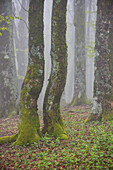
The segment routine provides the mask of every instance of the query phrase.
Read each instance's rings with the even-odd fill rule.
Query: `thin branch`
[[[23,21],[29,31],[29,28],[26,22],[24,22],[26,21],[22,19],[23,18],[17,17],[13,12],[13,14],[15,18],[16,19],[20,19],[22,21]]]
[[[22,8],[27,12],[30,12],[24,8],[20,2],[20,0],[18,0],[19,3]]]

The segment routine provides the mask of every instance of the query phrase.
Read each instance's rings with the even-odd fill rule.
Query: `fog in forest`
[[[22,83],[26,72],[28,60],[28,34],[29,30],[28,16],[29,2],[27,1],[17,0],[13,0],[13,14],[14,12],[15,16],[18,16],[22,19],[15,19],[14,22],[14,38],[15,56],[16,66],[18,78],[18,87],[19,95],[21,89]],[[94,60],[95,54],[94,50],[95,40],[95,33],[96,11],[96,0],[87,0],[85,3],[85,20],[86,24],[85,29],[85,47],[86,47],[85,51],[86,63],[86,93],[89,100],[92,101],[93,97],[93,92],[94,70]],[[65,89],[62,96],[62,100],[66,102],[66,103],[70,103],[73,98],[74,84],[74,72],[75,62],[74,58],[76,54],[75,43],[75,37],[76,27],[74,24],[74,17],[75,13],[74,8],[74,0],[70,0],[72,1],[68,1],[67,8],[67,13],[66,17],[67,25],[67,32],[66,36],[67,46],[68,47],[67,51],[68,55],[67,76],[66,82]],[[48,79],[50,74],[51,68],[51,58],[50,54],[51,46],[51,24],[52,6],[53,0],[45,0],[44,7],[44,49],[45,67],[45,71],[44,82],[42,91],[38,100],[39,110],[42,109],[43,105],[43,101],[46,88],[48,83]]]
[[[0,137],[1,159],[0,169],[71,169],[113,169],[113,78],[113,0],[31,0],[0,0]]]

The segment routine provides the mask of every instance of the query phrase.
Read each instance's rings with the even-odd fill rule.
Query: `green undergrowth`
[[[62,112],[62,116],[64,120],[65,129],[69,138],[68,140],[63,140],[55,139],[54,137],[50,137],[46,134],[45,136],[41,138],[39,143],[34,143],[30,145],[24,146],[12,146],[8,144],[1,145],[1,165],[0,169],[4,170],[5,169],[17,169],[15,170],[22,169],[28,169],[39,170],[37,169],[46,170],[51,170],[49,169],[58,170],[62,169],[73,170],[91,170],[89,169],[98,170],[113,170],[113,121],[99,122],[100,121],[93,122],[87,123],[89,124],[84,124],[84,120],[88,117],[91,107],[87,105],[88,106],[83,106],[69,107],[65,108]],[[13,117],[3,122],[4,119],[1,119],[1,133],[0,131],[1,136],[6,135],[13,133],[13,128],[12,130],[10,122],[12,121]],[[16,118],[14,125],[16,129],[18,119]],[[42,127],[42,116],[40,116],[41,124]],[[6,128],[8,129],[6,133]],[[2,125],[6,124],[6,126]]]

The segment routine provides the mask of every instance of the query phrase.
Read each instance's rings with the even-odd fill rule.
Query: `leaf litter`
[[[64,169],[69,170],[84,170],[91,169],[95,170],[100,169],[108,169],[113,170],[113,121],[102,122],[98,122],[98,121],[85,124],[84,121],[89,114],[91,110],[91,105],[83,105],[81,106],[66,106],[61,110],[64,121],[65,129],[68,135],[69,139],[67,140],[62,140],[56,139],[47,135],[41,138],[40,143],[40,148],[37,143],[25,146],[12,146],[8,143],[0,146],[1,159],[0,170],[7,170],[9,169],[14,170],[20,169],[21,170],[27,169],[34,170],[42,169],[40,170],[51,170],[49,169],[58,170]],[[4,119],[0,119],[0,136],[5,136],[15,134],[18,130],[18,116],[14,116]],[[43,118],[41,114],[39,116],[40,118],[41,130],[43,126]]]

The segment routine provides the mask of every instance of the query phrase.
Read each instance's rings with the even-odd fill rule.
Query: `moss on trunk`
[[[91,115],[87,118],[86,122],[93,120],[95,120],[97,116],[98,118],[99,119],[104,121],[108,120],[112,120],[113,118],[113,14],[112,16],[113,10],[113,1],[111,0],[106,1],[107,0],[99,1],[98,0],[97,7],[97,14],[96,33],[96,43],[95,50],[96,48],[95,67],[95,71],[94,90],[94,98],[93,107],[91,113]]]
[[[54,136],[55,137],[63,139],[67,139],[68,138],[64,129],[64,126],[63,121],[61,117],[60,110],[60,102],[61,96],[63,92],[66,80],[67,68],[67,54],[66,35],[66,10],[67,0],[54,0],[53,3],[52,23],[52,36],[51,53],[51,57],[52,65],[51,74],[49,80],[48,86],[46,90],[45,99],[44,97],[43,116],[44,124],[43,133],[47,133]]]
[[[18,134],[14,134],[16,135],[8,136],[0,137],[0,144],[10,143],[15,142],[18,136]]]
[[[18,137],[14,145],[23,145],[29,143],[38,142],[39,139],[41,135],[40,128],[40,124],[38,115],[37,110],[37,100],[41,91],[43,85],[44,75],[44,51],[43,32],[43,16],[44,0],[35,2],[35,0],[31,0],[30,2],[29,11],[29,31],[30,29],[29,36],[29,61],[27,71],[22,87],[20,98],[20,118],[19,132]]]
[[[38,142],[39,139],[41,135],[40,128],[40,124],[38,115],[37,110],[37,100],[41,91],[43,85],[44,75],[44,51],[43,32],[43,14],[44,2],[43,0],[39,1],[32,0],[30,1],[29,18],[29,31],[30,29],[29,36],[29,61],[26,76],[25,76],[21,91],[19,106],[19,119],[20,121],[19,126],[19,130],[17,139],[14,143],[14,145],[25,145],[28,143]]]
[[[18,137],[15,143],[13,144],[16,145],[26,145],[27,143],[31,143],[36,142],[36,144],[41,136],[40,129],[40,125],[39,118],[37,114],[37,110],[36,107],[28,110],[26,107],[25,109],[23,104],[21,112],[23,113],[20,116],[20,121],[19,130]]]

